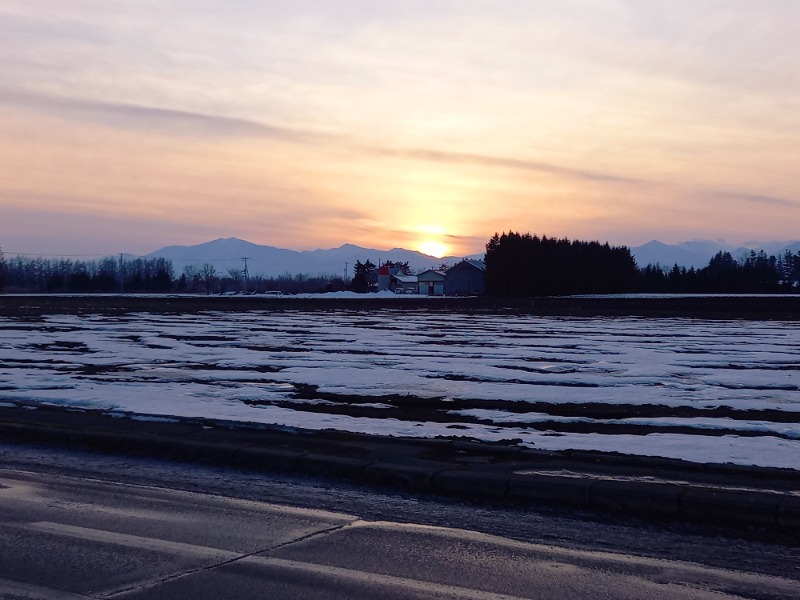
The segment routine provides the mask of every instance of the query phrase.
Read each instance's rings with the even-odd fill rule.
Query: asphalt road
[[[306,478],[278,477],[226,468],[117,457],[23,445],[0,445],[0,598],[242,598],[796,598],[800,584],[800,550],[795,546],[726,538],[724,531],[671,529],[630,521],[598,521],[590,515],[565,511],[534,512],[455,503],[432,497],[398,496]]]

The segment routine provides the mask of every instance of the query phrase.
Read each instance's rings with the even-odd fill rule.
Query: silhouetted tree
[[[162,293],[171,291],[173,284],[173,280],[170,272],[163,268],[158,270],[156,274],[150,279],[150,291],[157,293]]]
[[[377,267],[368,259],[364,264],[357,260],[354,266],[354,276],[351,282],[351,290],[358,293],[364,293],[369,291],[370,287],[374,284],[373,277]]]
[[[216,268],[210,263],[204,263],[200,268],[199,275],[207,295],[209,295],[214,288],[217,282],[217,275]]]
[[[753,251],[738,261],[728,252],[720,251],[710,259],[708,265],[701,269],[685,269],[676,265],[667,273],[658,265],[649,265],[639,271],[639,290],[647,292],[676,293],[774,293],[794,290],[798,283],[796,268],[799,262],[800,252],[797,258],[787,251],[781,257],[769,256],[763,251]]]
[[[383,263],[382,267],[386,267],[390,269],[398,268],[400,273],[404,275],[412,275],[412,270],[407,260],[403,262],[395,261],[388,260]]]
[[[528,233],[523,234],[510,232],[494,235],[487,244],[485,257],[487,293],[501,296],[524,297],[547,295],[563,295],[587,293],[609,293],[630,291],[636,282],[638,272],[628,247],[612,247],[608,244],[533,236]]]

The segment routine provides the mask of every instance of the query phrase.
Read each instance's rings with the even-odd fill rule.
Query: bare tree
[[[200,277],[206,290],[206,294],[209,295],[217,282],[217,275],[216,268],[210,263],[204,263],[200,268]]]

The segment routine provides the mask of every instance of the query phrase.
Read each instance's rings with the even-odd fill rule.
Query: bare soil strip
[[[123,314],[133,312],[172,313],[194,313],[206,311],[288,311],[346,310],[375,311],[394,309],[463,312],[513,312],[545,316],[625,316],[736,319],[800,320],[800,296],[742,296],[580,297],[517,299],[503,299],[482,297],[390,298],[330,298],[241,296],[101,295],[70,296],[58,295],[0,295],[0,316],[27,316],[51,314]]]

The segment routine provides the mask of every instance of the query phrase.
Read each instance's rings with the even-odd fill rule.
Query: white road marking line
[[[470,600],[523,600],[518,597],[450,585],[427,582],[393,576],[324,565],[276,558],[255,557],[233,552],[202,546],[87,528],[50,522],[29,523],[25,528],[37,531],[67,536],[103,543],[108,543],[149,550],[214,559],[227,562],[239,559],[243,562],[275,567],[295,572],[312,573],[355,582],[397,587],[424,593],[441,595]]]
[[[294,517],[327,521],[335,525],[345,525],[359,520],[358,516],[328,510],[289,506],[261,501],[232,498],[197,491],[173,490],[147,485],[108,481],[89,477],[81,478],[49,474],[50,479],[65,483],[65,487],[77,484],[82,488],[88,483],[99,483],[111,489],[129,489],[145,492],[140,496],[154,502],[180,503],[185,506],[189,503],[206,505],[220,503],[230,507],[270,514],[281,518]],[[18,500],[50,505],[50,491],[40,484],[27,481],[26,476],[37,477],[38,473],[0,468],[0,485],[0,495]],[[109,507],[92,504],[94,510],[116,510]]]
[[[401,588],[411,591],[434,595],[470,600],[525,600],[521,597],[508,595],[444,584],[422,581],[365,571],[361,571],[319,564],[302,562],[277,558],[255,557],[245,557],[241,562],[264,566],[277,567],[284,570],[328,576],[338,580],[347,580],[357,583],[379,585],[395,588]]]
[[[232,560],[242,556],[246,553],[234,552],[216,548],[120,533],[50,522],[37,522],[28,524],[24,528],[47,533],[72,537],[96,542],[113,544],[159,552],[165,552],[180,555],[187,555],[218,560]]]
[[[88,596],[36,585],[0,578],[0,596],[5,597],[6,593],[19,598],[24,598],[28,600],[87,600]]]

